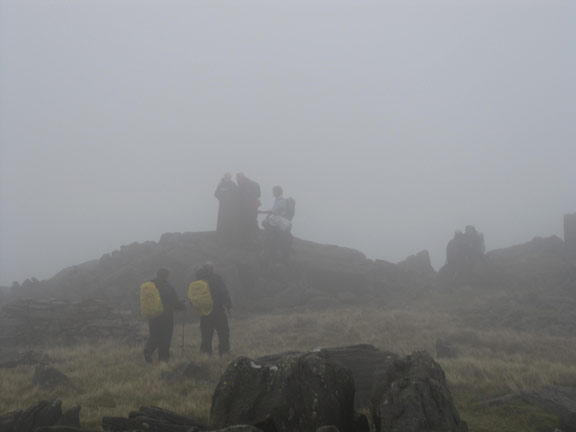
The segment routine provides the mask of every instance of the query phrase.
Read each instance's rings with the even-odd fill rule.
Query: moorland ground
[[[0,413],[25,408],[43,398],[56,397],[62,399],[64,408],[78,404],[82,406],[81,421],[84,427],[100,428],[102,416],[126,416],[141,405],[154,405],[196,418],[208,424],[212,393],[220,376],[234,356],[254,357],[291,350],[306,351],[318,347],[329,347],[365,343],[403,355],[420,349],[435,353],[435,343],[438,337],[448,337],[457,347],[460,353],[456,359],[437,359],[444,370],[461,417],[468,422],[471,432],[506,431],[552,431],[557,424],[557,418],[523,402],[514,401],[498,406],[487,406],[484,401],[511,393],[538,388],[549,384],[576,385],[576,337],[555,336],[502,329],[481,329],[467,326],[455,315],[445,312],[433,312],[426,308],[396,309],[374,304],[366,306],[345,306],[328,310],[311,310],[303,309],[256,315],[234,315],[231,319],[232,354],[223,358],[199,355],[199,323],[188,323],[184,328],[184,345],[183,356],[181,349],[182,325],[176,324],[172,346],[172,360],[166,364],[159,363],[147,364],[142,357],[142,345],[124,344],[110,340],[94,344],[85,343],[72,346],[46,346],[41,349],[47,353],[53,366],[69,376],[74,386],[43,390],[32,385],[34,366],[22,366],[12,369],[0,369]],[[197,377],[193,379],[166,379],[170,374],[192,361],[197,364]],[[141,331],[146,334],[144,322]]]

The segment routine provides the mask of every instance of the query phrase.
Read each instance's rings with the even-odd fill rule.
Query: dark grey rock
[[[316,432],[339,432],[339,430],[336,426],[330,425],[326,425],[328,426],[322,426],[316,429]]]
[[[298,354],[285,355],[276,360],[264,361],[256,361],[246,358],[239,358],[228,366],[214,392],[211,413],[211,426],[216,429],[237,424],[252,424],[263,430],[275,430],[279,432],[315,432],[318,427],[325,425],[333,425],[343,432],[353,431],[354,384],[351,372],[340,365],[329,361],[315,353]]]
[[[201,430],[205,430],[206,426],[192,418],[178,414],[168,410],[151,406],[141,406],[138,411],[134,411],[129,414],[129,418],[117,417],[103,417],[102,422],[103,431],[120,432],[139,430],[153,432],[197,432]]]
[[[0,432],[12,432],[14,426],[21,415],[23,411],[13,411],[4,414],[0,416]]]
[[[460,418],[449,391],[443,370],[427,352],[416,352],[411,355],[403,358],[390,360],[387,365],[377,372],[372,401],[372,409],[373,421],[377,432],[423,432],[436,431],[467,432],[467,425]]]
[[[374,373],[391,359],[397,358],[396,354],[386,351],[381,350],[369,344],[359,344],[350,346],[317,349],[312,351],[317,355],[327,360],[338,364],[351,371],[353,376],[355,388],[355,405],[356,409],[369,407],[373,387]],[[266,356],[256,359],[256,363],[272,363],[280,361],[282,357],[289,355],[304,354],[297,352],[287,352]]]
[[[173,424],[154,418],[143,416],[138,416],[129,418],[117,417],[111,417],[105,416],[102,420],[102,428],[104,431],[115,432],[138,431],[161,432],[199,432],[201,429],[197,426]]]
[[[161,408],[152,406],[141,406],[137,413],[131,413],[130,417],[142,416],[156,419],[171,424],[177,425],[192,426],[204,429],[207,427],[197,420],[190,417],[181,415],[177,413]]]
[[[250,425],[234,425],[236,426],[232,426],[225,428],[213,431],[209,431],[212,432],[266,432],[254,426]]]
[[[62,426],[76,428],[81,428],[79,414],[81,409],[81,405],[77,405],[65,410],[57,423],[58,426]]]
[[[354,419],[353,421],[354,425],[353,430],[356,432],[371,432],[369,421],[365,414],[361,414],[356,412],[355,414],[354,412]]]
[[[62,415],[61,406],[61,402],[58,398],[51,400],[43,400],[23,411],[13,426],[12,432],[33,432],[36,428],[55,425]]]
[[[98,432],[98,431],[90,429],[86,429],[78,427],[69,426],[63,425],[56,425],[52,426],[48,426],[37,428],[33,431],[36,432]]]
[[[33,377],[33,385],[44,388],[53,388],[60,385],[70,385],[69,378],[64,374],[58,370],[53,367],[43,363],[42,363],[35,367],[35,373]]]

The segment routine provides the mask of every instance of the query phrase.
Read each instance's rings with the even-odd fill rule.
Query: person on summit
[[[168,281],[169,272],[166,268],[162,268],[157,271],[156,278],[151,281],[155,286],[158,291],[162,305],[163,311],[161,315],[149,319],[149,338],[144,349],[144,357],[147,362],[151,363],[153,353],[158,349],[158,360],[164,362],[168,361],[170,356],[170,347],[172,338],[174,322],[173,317],[173,312],[187,309],[185,304],[178,298],[174,289]]]
[[[212,342],[215,330],[218,336],[218,350],[220,357],[230,351],[230,344],[229,337],[230,333],[228,321],[228,316],[231,312],[232,306],[230,296],[223,278],[214,271],[214,265],[208,262],[196,271],[196,278],[207,282],[212,300],[212,311],[207,315],[200,316],[201,344],[201,353],[212,355]]]
[[[271,209],[266,211],[259,211],[260,214],[266,214],[267,216],[262,223],[264,230],[264,245],[262,257],[271,263],[278,259],[286,262],[289,257],[293,239],[291,233],[294,201],[292,198],[286,199],[283,196],[283,191],[282,187],[277,185],[273,187],[272,191],[274,198],[274,203]]]

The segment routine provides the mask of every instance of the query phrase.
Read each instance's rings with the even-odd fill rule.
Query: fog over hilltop
[[[0,142],[0,285],[30,277],[47,278],[64,267],[92,259],[133,241],[159,240],[161,233],[214,230],[218,205],[212,193],[224,172],[243,172],[262,186],[262,209],[272,206],[271,188],[278,183],[298,202],[293,232],[296,237],[355,248],[372,257],[395,262],[426,248],[436,268],[444,263],[446,244],[456,230],[471,223],[484,233],[488,250],[525,242],[536,236],[562,235],[562,214],[575,212],[576,103],[575,4],[571,2],[516,1],[467,3],[448,1],[349,2],[338,0],[309,2],[127,1],[2,0],[0,19]]]

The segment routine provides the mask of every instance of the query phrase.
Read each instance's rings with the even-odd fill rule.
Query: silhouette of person
[[[169,271],[163,268],[158,270],[156,278],[152,280],[158,290],[163,305],[164,313],[158,317],[149,319],[149,338],[144,349],[144,357],[147,362],[152,362],[152,355],[158,348],[158,359],[161,361],[168,361],[170,356],[170,348],[173,332],[173,310],[184,310],[185,306],[183,302],[179,300],[174,289],[168,281]]]

